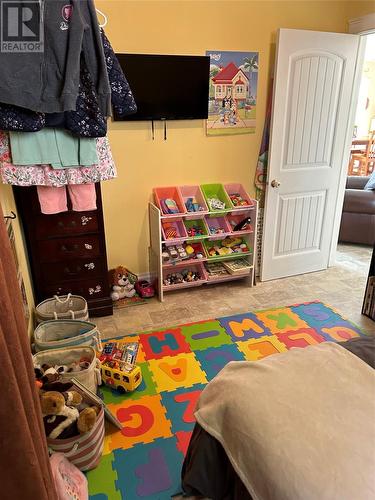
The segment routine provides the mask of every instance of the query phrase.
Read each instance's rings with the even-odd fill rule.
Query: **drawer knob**
[[[96,267],[95,266],[94,262],[91,262],[84,264],[84,267],[88,268],[86,269],[88,270],[92,270]]]
[[[92,287],[88,289],[89,294],[92,295],[98,293],[102,292],[101,291],[101,287],[100,285],[96,285],[95,288],[92,288]]]
[[[92,221],[92,217],[84,216],[81,217],[81,222],[82,226],[88,225],[87,224],[91,219]]]

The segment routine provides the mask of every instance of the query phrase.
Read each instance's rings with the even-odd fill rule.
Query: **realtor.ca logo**
[[[1,5],[0,34],[0,52],[13,52],[17,53],[24,52],[43,52],[43,36],[42,15],[43,1],[35,0],[25,0],[21,1],[15,0],[0,0]]]

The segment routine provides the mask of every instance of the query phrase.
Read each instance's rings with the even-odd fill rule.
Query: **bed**
[[[182,469],[182,483],[185,494],[208,497],[213,500],[334,500],[363,500],[375,497],[375,337],[362,337],[338,344],[325,343],[269,357],[257,362],[232,362],[204,389],[197,406],[196,423]]]

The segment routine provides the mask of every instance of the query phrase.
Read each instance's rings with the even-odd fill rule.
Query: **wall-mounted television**
[[[114,114],[114,120],[138,121],[145,120],[169,120],[192,119],[206,119],[208,115],[209,73],[210,58],[205,56],[156,55],[136,54],[121,54],[116,54],[133,93],[137,106],[137,113],[121,118]]]

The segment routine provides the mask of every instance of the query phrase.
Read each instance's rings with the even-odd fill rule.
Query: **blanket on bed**
[[[257,362],[231,362],[206,387],[200,397],[195,415],[199,424],[222,444],[235,470],[254,499],[271,500],[335,500],[362,500],[375,498],[375,455],[374,451],[375,435],[375,371],[350,352],[335,343],[325,343],[301,349],[293,349],[289,352],[267,357]]]

